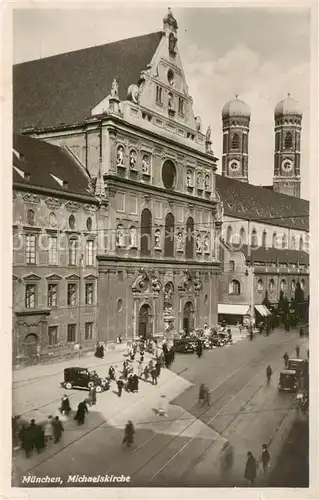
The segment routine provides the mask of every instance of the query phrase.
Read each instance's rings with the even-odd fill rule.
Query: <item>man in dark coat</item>
[[[287,352],[283,355],[284,362],[285,364],[285,368],[289,367],[288,366],[289,356]]]
[[[65,393],[62,399],[61,406],[61,413],[66,415],[66,416],[70,413],[71,409],[69,399],[67,395]]]
[[[155,366],[151,371],[152,381],[153,385],[157,385],[157,372]]]
[[[196,348],[196,352],[199,359],[202,355],[202,344],[201,340],[198,340]]]
[[[76,419],[79,425],[80,425],[84,424],[85,418],[85,414],[88,413],[88,407],[87,409],[86,399],[78,404],[77,412],[74,418],[75,421]]]
[[[257,464],[255,459],[253,456],[252,452],[249,451],[247,454],[247,459],[245,467],[244,477],[248,480],[251,485],[255,485],[254,484],[257,474]]]
[[[113,366],[111,365],[109,369],[109,376],[110,380],[115,380],[115,370]]]
[[[32,433],[30,432],[30,428],[25,425],[23,425],[20,430],[19,433],[19,438],[21,445],[22,448],[25,452],[26,459],[27,457],[28,459],[34,446]]]
[[[126,444],[127,447],[131,446],[133,443],[134,439],[134,435],[135,431],[132,421],[129,420],[125,427],[124,436],[122,443],[122,444]]]
[[[53,421],[52,420],[53,435],[54,439],[54,443],[58,443],[60,440],[62,436],[62,433],[64,430],[62,423],[57,415]]]
[[[263,467],[263,469],[265,473],[267,472],[270,460],[270,456],[267,445],[263,443],[262,447],[261,460]]]
[[[118,392],[118,396],[121,397],[122,392],[124,385],[123,379],[122,381],[120,378],[117,382]]]
[[[134,392],[138,392],[139,379],[137,375],[135,373],[132,378],[133,378],[133,388]]]
[[[32,437],[34,446],[36,449],[39,454],[45,447],[45,437],[44,430],[41,426],[36,424],[34,419],[32,419],[29,427],[29,431],[31,432]]]
[[[157,376],[158,377],[160,376],[161,368],[161,363],[159,359],[156,361],[155,368]]]

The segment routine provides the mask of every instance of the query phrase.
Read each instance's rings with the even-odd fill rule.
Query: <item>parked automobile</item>
[[[195,350],[195,348],[192,341],[188,338],[182,338],[180,339],[174,339],[173,341],[173,345],[175,352],[184,353],[193,353]]]
[[[297,374],[297,375],[300,379],[304,374],[305,367],[305,363],[303,359],[295,358],[291,358],[290,360],[289,358],[287,369],[290,370],[294,370]]]
[[[284,370],[280,372],[280,374],[278,388],[279,391],[290,392],[297,392],[299,388],[299,379],[295,370]]]
[[[109,389],[109,383],[107,379],[99,377],[95,371],[90,371],[86,368],[76,367],[70,367],[65,369],[64,370],[64,381],[60,383],[64,389],[81,388],[90,389],[91,387],[95,387],[97,392],[101,392]]]

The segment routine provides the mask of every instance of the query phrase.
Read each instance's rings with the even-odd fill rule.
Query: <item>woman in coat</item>
[[[62,433],[64,430],[62,423],[57,415],[53,421],[52,420],[53,433],[54,439],[54,443],[58,443],[60,440],[62,436]]]
[[[257,474],[257,463],[254,457],[253,456],[252,452],[249,451],[247,454],[247,461],[246,461],[244,477],[248,480],[251,485],[255,485],[254,484]]]
[[[122,444],[126,444],[127,447],[131,446],[133,444],[135,431],[133,424],[131,420],[129,420],[125,427],[124,436],[122,443]]]
[[[61,406],[61,413],[67,416],[71,411],[71,409],[69,399],[67,395],[65,393],[62,399]]]
[[[88,413],[88,409],[87,407],[86,400],[80,402],[78,406],[76,414],[74,418],[75,421],[76,419],[79,425],[80,425],[84,424],[85,418],[85,414]]]

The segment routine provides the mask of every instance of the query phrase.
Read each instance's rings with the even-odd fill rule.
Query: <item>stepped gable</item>
[[[109,95],[113,80],[117,80],[119,87],[119,98],[124,101],[129,85],[138,83],[141,71],[145,69],[151,61],[162,36],[161,32],[149,34],[53,56],[15,65],[13,69],[13,128],[15,132],[21,132],[22,128],[32,126],[40,129],[54,127],[63,124],[74,124],[83,121],[91,115],[91,111],[95,106]]]
[[[292,228],[307,231],[309,230],[309,202],[306,200],[290,196],[261,187],[231,179],[220,175],[216,175],[216,189],[224,206],[224,214],[238,219],[253,220],[272,225]]]

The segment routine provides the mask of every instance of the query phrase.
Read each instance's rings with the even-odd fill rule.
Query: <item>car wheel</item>
[[[89,382],[88,384],[88,388],[92,388],[94,385],[94,383],[93,382]]]
[[[72,384],[69,382],[68,381],[65,385],[65,388],[69,390],[72,389]]]
[[[98,385],[95,387],[97,393],[103,392],[102,391],[102,387]]]

